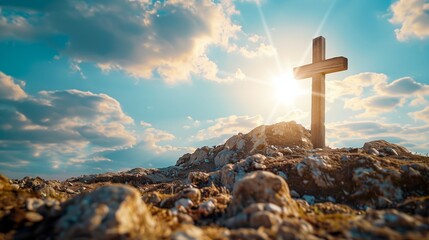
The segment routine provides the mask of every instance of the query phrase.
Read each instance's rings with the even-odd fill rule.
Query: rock
[[[315,204],[315,197],[311,195],[303,195],[303,197],[302,197],[308,204],[313,205]]]
[[[253,141],[253,145],[252,150],[257,150],[258,146],[263,145],[267,146],[271,145],[285,147],[293,147],[298,146],[307,149],[313,149],[310,138],[310,133],[305,128],[298,124],[293,121],[290,122],[283,122],[267,126],[262,126],[258,127],[251,131],[248,135],[252,136]],[[262,139],[259,141],[255,139]]]
[[[203,172],[190,172],[188,175],[188,179],[189,183],[196,185],[203,184],[207,183],[209,181],[210,177],[211,176],[207,173]]]
[[[367,152],[369,153],[370,149],[373,148],[379,151],[379,152],[383,152],[387,154],[387,155],[408,155],[409,151],[404,147],[400,146],[396,144],[390,143],[384,140],[377,140],[375,141],[367,142],[363,145],[363,149]],[[396,154],[392,151],[393,149],[396,153]]]
[[[192,225],[186,224],[182,227],[182,228],[174,232],[171,237],[172,240],[207,240],[210,238],[205,237],[203,231],[199,228]]]
[[[253,240],[268,240],[272,239],[266,233],[260,229],[256,230],[257,229],[247,228],[241,228],[239,229],[238,229],[230,231],[228,235],[226,235],[226,239],[235,239],[240,240],[244,239]]]
[[[25,217],[28,221],[33,222],[39,222],[43,220],[43,216],[41,214],[34,212],[27,212],[25,215]]]
[[[111,185],[98,188],[92,192],[78,196],[68,201],[64,204],[62,213],[55,225],[54,229],[55,233],[59,239],[73,239],[80,238],[103,239],[132,238],[154,238],[155,234],[155,223],[147,209],[146,205],[142,202],[139,192],[135,189],[126,185]]]
[[[29,198],[27,199],[26,200],[26,206],[27,210],[31,211],[35,211],[39,208],[43,206],[45,204],[43,200],[35,198]]]
[[[205,147],[199,148],[194,151],[189,158],[189,161],[185,164],[188,165],[198,165],[204,162],[209,156],[209,154],[210,148],[206,146]]]
[[[333,167],[328,163],[326,156],[315,155],[309,156],[304,158],[300,163],[295,166],[299,176],[303,177],[305,175],[309,174],[313,179],[316,185],[322,188],[333,187],[335,179],[329,175],[325,173],[325,172]]]
[[[198,209],[199,213],[200,213],[204,216],[208,216],[212,214],[216,209],[216,207],[213,200],[208,200],[200,204]]]
[[[194,204],[190,199],[186,198],[182,198],[178,200],[174,203],[176,209],[177,208],[180,206],[184,207],[185,209],[189,209],[194,206]]]
[[[180,198],[185,198],[189,199],[195,204],[199,204],[201,197],[201,193],[199,189],[197,188],[187,188],[183,190],[182,190],[180,194],[179,195]]]
[[[297,206],[290,196],[289,189],[286,182],[280,177],[270,172],[262,171],[256,171],[246,175],[246,176],[235,183],[232,194],[233,196],[232,201],[229,207],[229,211],[230,215],[235,215],[254,203],[272,203],[285,208],[287,212],[287,215],[297,215]]]
[[[250,215],[249,222],[250,227],[255,228],[257,228],[262,226],[268,228],[273,227],[271,226],[279,224],[282,220],[280,217],[270,212],[266,211],[258,211],[260,212],[256,212]]]
[[[68,188],[66,190],[67,193],[71,194],[75,194],[77,193],[73,190]]]
[[[400,155],[396,152],[396,150],[390,147],[386,147],[385,149],[384,147],[384,151],[387,155],[391,155],[398,156]]]
[[[236,173],[234,171],[234,165],[230,164],[226,164],[220,171],[220,178],[222,185],[231,190],[233,188],[235,181],[235,177]]]
[[[223,150],[218,153],[214,159],[214,162],[216,167],[220,167],[224,166],[229,163],[235,162],[239,159],[237,159],[237,153],[234,151],[228,149],[230,148],[225,147]]]
[[[365,161],[368,167],[359,167],[354,169],[353,172],[352,180],[356,186],[355,191],[351,196],[355,198],[359,198],[363,201],[362,205],[377,207],[385,207],[388,202],[398,202],[403,199],[403,192],[400,186],[394,184],[400,176],[397,172],[385,169],[381,167],[377,161],[371,160],[361,159]],[[388,200],[386,203],[386,199]]]
[[[246,144],[245,136],[241,133],[240,133],[236,135],[235,135],[228,139],[225,143],[225,147],[231,150],[238,152],[243,150]]]
[[[378,150],[374,148],[371,148],[367,151],[369,155],[370,154],[376,156],[380,155],[379,151]]]
[[[191,156],[191,154],[189,153],[187,153],[185,154],[177,160],[176,165],[176,166],[180,166],[187,165],[187,163],[188,163]]]
[[[426,197],[412,197],[407,199],[402,203],[398,205],[398,210],[410,214],[415,214],[419,215],[423,217],[429,217],[429,196],[424,196]]]
[[[292,197],[295,198],[300,198],[300,194],[294,190],[293,190],[291,191],[290,192]]]
[[[283,220],[281,224],[277,225],[274,230],[276,234],[277,239],[297,239],[314,240],[321,239],[316,237],[313,234],[314,230],[311,224],[310,224],[306,221],[304,219],[296,218],[288,218]]]
[[[155,205],[159,204],[162,200],[158,192],[149,192],[151,193],[147,193],[143,194],[142,199],[144,202],[150,204]]]

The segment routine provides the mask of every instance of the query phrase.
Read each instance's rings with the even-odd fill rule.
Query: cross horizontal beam
[[[333,58],[310,64],[295,68],[294,69],[294,73],[295,79],[300,80],[298,79],[303,79],[312,77],[318,74],[325,74],[342,71],[348,69],[348,59],[344,57],[336,57],[334,58]]]

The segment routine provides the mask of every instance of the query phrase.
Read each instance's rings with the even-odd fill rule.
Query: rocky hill
[[[27,177],[16,181],[0,176],[0,239],[214,239],[429,239],[429,158],[413,154],[403,147],[382,140],[365,143],[362,148],[324,149],[312,149],[309,131],[294,122],[289,122],[257,127],[249,133],[234,135],[222,145],[211,147],[203,147],[178,159],[176,166],[160,169],[147,169],[139,168],[124,172],[80,176],[61,182]]]

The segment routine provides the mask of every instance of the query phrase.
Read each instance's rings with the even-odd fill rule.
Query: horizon
[[[159,168],[174,165],[179,157],[200,147],[222,144],[234,134],[248,132],[256,127],[286,121],[294,121],[309,129],[311,106],[311,79],[293,80],[292,68],[311,63],[311,49],[313,37],[326,37],[326,58],[345,56],[349,62],[348,70],[326,75],[326,142],[331,148],[360,147],[367,141],[381,139],[404,146],[411,151],[426,155],[429,150],[429,3],[425,0],[359,1],[326,0],[317,2],[308,0],[274,1],[267,0],[165,1],[71,1],[45,1],[6,0],[0,3],[0,134],[0,173],[12,178],[39,176],[49,179],[63,179],[79,175],[122,171],[138,167]]]

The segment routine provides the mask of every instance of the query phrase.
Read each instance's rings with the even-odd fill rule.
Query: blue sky
[[[202,146],[219,144],[233,134],[246,132],[259,125],[294,120],[309,128],[311,80],[292,80],[289,69],[311,62],[311,41],[320,34],[326,38],[326,57],[346,56],[349,60],[349,70],[326,76],[326,110],[327,143],[333,147],[358,147],[368,140],[383,139],[404,145],[411,150],[426,154],[429,149],[429,3],[425,0],[376,1],[368,0],[270,0],[212,1],[194,0],[157,1],[101,0],[90,1],[54,0],[0,0],[0,172],[10,177],[41,176],[48,178],[63,178],[75,175],[123,170],[135,167],[163,167],[173,165],[181,155]]]

